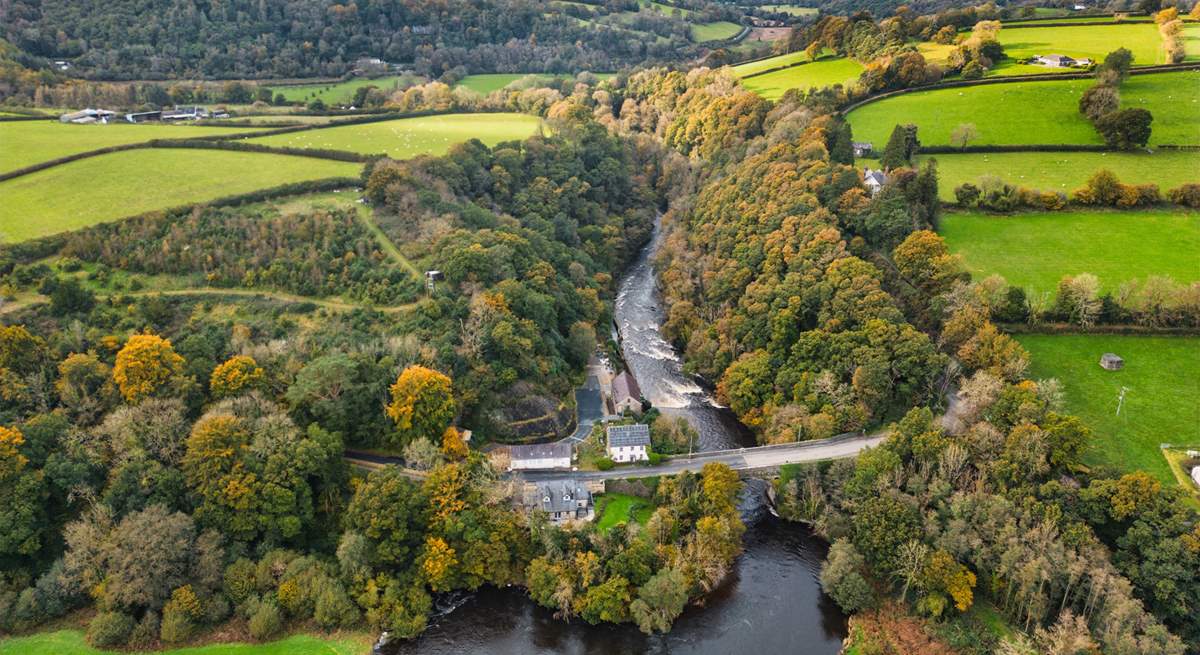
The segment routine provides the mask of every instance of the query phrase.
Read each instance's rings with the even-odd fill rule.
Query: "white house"
[[[565,469],[571,468],[572,454],[572,448],[569,443],[555,443],[513,446],[508,447],[510,458],[509,470],[532,470]]]
[[[880,170],[874,170],[870,168],[865,168],[863,173],[864,185],[873,196],[878,193],[886,183],[887,179],[885,174]]]
[[[615,377],[611,382],[613,409],[615,414],[623,414],[626,410],[640,415],[642,409],[642,395],[639,385],[631,373],[624,371]]]
[[[1200,466],[1197,466],[1192,469],[1191,474],[1193,480],[1197,486],[1200,486]]]
[[[628,462],[648,460],[650,441],[649,427],[644,424],[609,426],[607,430],[607,453],[609,458],[616,462]]]

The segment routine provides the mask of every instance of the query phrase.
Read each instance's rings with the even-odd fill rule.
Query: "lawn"
[[[14,122],[0,122],[0,172],[10,171],[37,163],[78,153],[112,146],[164,138],[179,139],[234,133],[247,128],[193,126],[154,124],[133,124],[123,121],[114,123],[85,125],[65,124],[55,121],[18,121]]]
[[[631,519],[640,524],[644,524],[654,511],[653,503],[645,498],[619,493],[604,493],[596,496],[597,527],[602,531],[606,531],[620,523],[626,523]]]
[[[1029,293],[1054,292],[1062,276],[1087,272],[1096,275],[1105,289],[1115,291],[1120,284],[1133,278],[1144,279],[1151,275],[1167,275],[1181,282],[1200,281],[1200,212],[1142,210],[1138,211],[1069,211],[1015,214],[1010,216],[979,213],[948,213],[942,217],[939,230],[952,252],[960,254],[975,280],[998,273],[1011,284],[1024,287]]]
[[[327,105],[342,104],[351,102],[356,91],[359,87],[375,86],[386,92],[394,90],[404,77],[395,75],[376,78],[355,78],[340,82],[288,85],[271,87],[272,94],[282,94],[289,103],[308,103],[315,99],[319,99]]]
[[[791,5],[780,5],[765,5],[761,6],[762,9],[767,10],[786,13],[793,16],[813,16],[819,14],[819,9],[811,7],[802,7]]]
[[[741,25],[728,21],[718,21],[709,23],[699,23],[691,25],[691,38],[693,42],[699,43],[729,39],[737,35],[742,29]]]
[[[803,50],[795,52],[732,66],[733,73],[739,77],[744,77],[776,68],[789,66],[809,61],[807,54]]]
[[[145,149],[113,153],[62,165],[0,183],[0,242],[17,242],[142,213],[300,181],[334,177],[357,177],[362,169],[362,164],[281,155],[193,149]]]
[[[260,644],[213,644],[205,646],[182,648],[154,652],[174,655],[361,655],[370,649],[362,640],[349,639],[321,638],[305,635],[297,635],[278,641]],[[10,638],[0,641],[0,655],[138,655],[131,651],[113,651],[96,649],[86,643],[82,630],[60,630],[53,632],[33,634],[29,636]]]
[[[513,113],[473,113],[439,115],[319,129],[256,138],[251,141],[279,147],[331,149],[371,154],[383,154],[399,159],[425,154],[437,155],[444,154],[452,145],[476,138],[490,145],[509,140],[522,140],[534,134],[542,123],[539,118],[530,115]]]
[[[905,94],[868,104],[852,111],[847,117],[852,124],[856,140],[872,142],[881,149],[896,124],[912,123],[920,126],[919,137],[925,145],[947,145],[952,129],[963,123],[974,123],[980,136],[971,145],[1018,144],[1102,144],[1102,140],[1092,125],[1078,111],[1078,98],[1093,82],[1089,79],[1020,82],[924,91]],[[1121,88],[1122,106],[1148,108],[1154,115],[1150,144],[1200,144],[1200,71],[1132,76]],[[769,74],[746,81],[753,82],[775,74]]]
[[[816,62],[791,67],[742,80],[742,86],[771,100],[779,99],[790,88],[814,88],[841,84],[845,85],[857,80],[864,69],[857,61],[847,58],[823,59]]]
[[[946,154],[923,156],[918,161],[933,157],[938,163],[940,197],[947,201],[954,201],[954,189],[965,182],[977,183],[983,175],[994,175],[1012,184],[1038,190],[1070,192],[1080,187],[1099,169],[1109,169],[1124,182],[1136,184],[1157,183],[1163,192],[1189,182],[1200,182],[1200,151],[1159,150],[1153,153],[1138,152],[1134,153],[1116,152],[1091,153],[1087,152],[1041,152]]]
[[[1200,338],[1098,335],[1019,335],[1018,340],[1032,353],[1031,375],[1036,378],[1057,377],[1064,385],[1068,411],[1078,415],[1095,431],[1096,437],[1085,458],[1088,463],[1109,465],[1124,471],[1145,470],[1166,484],[1175,484],[1176,480],[1160,449],[1161,443],[1200,444],[1200,342]],[[1114,352],[1125,359],[1125,368],[1119,371],[1106,371],[1097,364],[1104,352]],[[1115,415],[1121,387],[1127,387],[1126,398],[1120,416]]]

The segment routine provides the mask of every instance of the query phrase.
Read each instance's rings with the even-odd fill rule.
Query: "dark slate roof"
[[[649,427],[644,424],[636,424],[632,425],[611,426],[607,428],[608,443],[609,447],[627,446],[650,445],[650,440]]]
[[[576,502],[581,499],[590,501],[591,493],[582,485],[572,479],[567,480],[551,481],[537,483],[536,496],[534,505],[549,513],[572,511],[577,509]]]
[[[628,371],[624,371],[613,379],[612,384],[612,391],[615,403],[623,403],[626,399],[640,400],[642,396],[639,386],[636,380]]]
[[[883,172],[869,169],[864,172],[864,181],[868,181],[873,180],[881,186],[886,183],[886,177]]]
[[[557,458],[570,458],[572,453],[571,445],[567,443],[547,443],[545,444],[521,445],[509,446],[509,452],[511,460],[527,460]]]

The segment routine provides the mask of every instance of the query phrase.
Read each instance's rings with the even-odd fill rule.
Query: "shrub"
[[[650,452],[648,455],[648,464],[651,466],[658,466],[662,464],[665,458],[663,454],[655,452]]]
[[[256,590],[255,578],[256,574],[256,568],[253,562],[244,558],[240,558],[225,568],[224,577],[224,591],[235,604],[240,604],[247,600]]]
[[[1200,208],[1200,184],[1191,183],[1193,184],[1185,184],[1177,188],[1170,190],[1168,195],[1169,199],[1172,203],[1191,208]]]
[[[967,207],[974,206],[979,200],[981,193],[980,189],[976,185],[969,183],[964,183],[956,188],[954,192],[957,201],[960,206]]]
[[[131,616],[122,613],[109,611],[97,614],[88,625],[86,636],[89,643],[94,646],[99,647],[117,646],[125,643],[133,630],[135,624]]]
[[[314,619],[320,626],[328,630],[355,624],[359,619],[359,611],[340,583],[333,580],[327,580],[322,586],[318,593],[314,613]]]
[[[129,646],[140,649],[148,649],[154,646],[159,638],[160,630],[160,622],[159,615],[153,611],[147,611],[132,631],[127,642]]]
[[[164,643],[177,643],[185,641],[191,637],[195,629],[195,625],[189,615],[183,610],[168,605],[165,609],[160,629],[160,637]]]
[[[258,608],[249,621],[249,629],[252,637],[260,641],[269,639],[278,634],[282,628],[282,618],[280,610],[274,602],[265,601],[258,604]]]
[[[602,471],[607,471],[613,469],[616,463],[611,459],[606,457],[597,460],[596,464],[598,469]]]

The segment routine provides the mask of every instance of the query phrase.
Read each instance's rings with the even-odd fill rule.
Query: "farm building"
[[[99,122],[100,123],[107,123],[110,118],[116,116],[116,112],[108,110],[87,108],[79,111],[60,115],[60,122],[64,123],[87,124]]]
[[[644,461],[649,459],[650,435],[648,426],[644,424],[612,426],[607,427],[607,453],[609,458],[616,462]]]
[[[630,372],[624,371],[611,380],[613,409],[615,414],[622,414],[627,411],[638,414],[642,411],[642,395],[636,379]]]
[[[1100,366],[1107,370],[1114,371],[1122,369],[1124,365],[1123,358],[1113,353],[1104,353],[1100,359]]]
[[[887,178],[883,171],[879,170],[874,170],[870,168],[865,168],[863,176],[864,178],[864,185],[873,196],[886,184]]]
[[[527,487],[524,498],[524,506],[529,511],[541,510],[546,513],[551,522],[558,524],[570,521],[591,521],[595,516],[592,492],[583,484],[573,479],[538,482]]]
[[[873,152],[873,144],[869,142],[852,142],[853,153],[855,157],[869,157]]]
[[[572,452],[571,444],[565,443],[542,444],[509,446],[509,452],[510,459],[509,470],[533,470],[566,469],[571,468]]]
[[[1086,67],[1091,65],[1092,61],[1086,58],[1078,60],[1066,55],[1052,54],[1054,55],[1037,55],[1033,57],[1033,63],[1049,67],[1065,68],[1076,67]]]
[[[169,112],[163,112],[161,116],[161,120],[166,121],[174,121],[197,120],[210,117],[207,109],[199,106],[175,106],[173,110]]]
[[[128,113],[125,115],[125,119],[129,122],[134,123],[139,123],[149,121],[156,121],[161,119],[162,115],[162,110],[158,111],[151,111]]]

